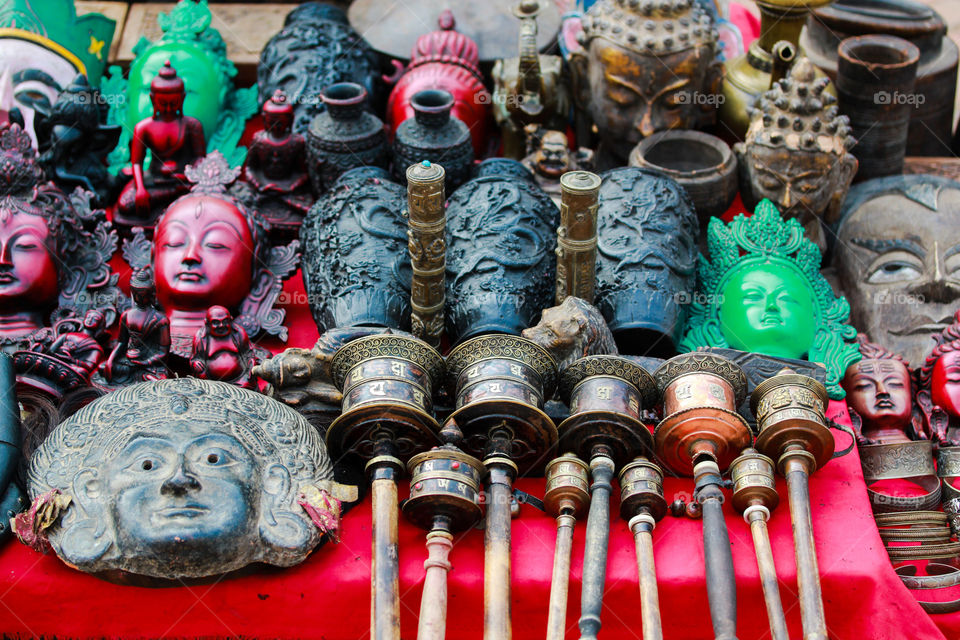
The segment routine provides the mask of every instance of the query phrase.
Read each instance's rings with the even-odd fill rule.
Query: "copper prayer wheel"
[[[721,470],[726,469],[729,464],[751,442],[751,432],[745,420],[735,410],[746,396],[747,380],[741,368],[727,359],[708,353],[695,352],[677,356],[663,363],[653,375],[662,393],[664,417],[655,429],[654,438],[658,455],[673,471],[693,476],[694,461],[704,455],[716,460]]]
[[[511,335],[484,335],[465,341],[452,350],[447,359],[447,379],[450,390],[456,397],[456,409],[444,424],[443,433],[463,434],[465,450],[482,453],[487,472],[487,512],[485,532],[484,591],[484,640],[510,640],[512,633],[510,607],[510,563],[511,507],[514,480],[519,471],[542,468],[544,455],[553,448],[557,440],[556,426],[542,410],[544,398],[552,396],[557,376],[555,361],[544,348],[527,339]]]
[[[376,640],[400,640],[397,478],[403,472],[404,461],[437,440],[438,425],[432,415],[432,392],[435,384],[443,377],[444,363],[439,353],[423,341],[405,336],[375,335],[349,342],[338,350],[331,361],[334,384],[343,392],[342,413],[328,428],[326,442],[332,457],[352,452],[367,460],[366,470],[371,482],[372,508],[372,572],[371,639]]]
[[[801,447],[812,455],[812,460],[815,464],[810,473],[828,462],[834,453],[835,441],[827,426],[824,412],[829,402],[829,397],[824,386],[813,378],[795,373],[781,373],[757,385],[751,397],[751,410],[756,417],[759,433],[756,440],[756,448],[762,453],[777,461],[782,470],[783,461],[779,459],[785,451],[795,445]]]
[[[566,297],[573,296],[581,298],[592,304],[595,296],[597,248],[597,223],[598,201],[601,178],[593,173],[585,171],[569,171],[560,177],[561,195],[561,222],[557,232],[556,305],[561,304]]]
[[[546,470],[546,486],[544,501],[546,512],[556,518],[557,532],[548,614],[547,640],[563,640],[565,634],[570,565],[574,529],[576,520],[582,518],[590,503],[589,466],[574,454],[566,453],[548,463]]]
[[[481,461],[464,453],[451,443],[416,455],[408,462],[408,470],[411,476],[410,497],[404,504],[403,512],[410,521],[428,531],[427,540],[428,557],[424,564],[425,576],[418,627],[418,640],[444,640],[446,628],[447,596],[447,573],[451,567],[448,559],[452,544],[452,534],[473,526],[482,515],[479,497],[485,469]]]
[[[590,509],[587,524],[579,627],[584,640],[596,638],[601,626],[602,599],[604,593],[609,533],[609,501],[615,469],[637,455],[649,454],[652,448],[652,437],[641,419],[641,410],[654,406],[659,395],[652,376],[634,362],[616,356],[598,355],[581,358],[566,368],[561,379],[561,394],[570,406],[571,415],[559,427],[561,449],[574,451],[589,461],[592,480]]]
[[[778,470],[787,478],[788,499],[793,527],[802,625],[805,640],[827,640],[827,634],[813,534],[809,492],[809,475],[831,459],[835,447],[833,437],[827,426],[824,412],[829,400],[825,387],[814,379],[785,370],[756,387],[751,397],[751,408],[757,419],[759,433],[755,447],[762,453],[777,461]]]
[[[412,333],[434,347],[439,347],[444,325],[446,251],[445,172],[442,166],[425,160],[408,167],[406,171],[408,211],[408,245],[411,258],[412,273],[411,284],[411,329]]]
[[[635,540],[641,602],[641,612],[643,640],[659,640],[663,638],[654,560],[652,534],[656,523],[663,518],[667,510],[667,504],[663,495],[663,476],[659,466],[640,456],[622,468],[619,476],[621,491],[620,516],[626,520]]]
[[[730,470],[733,487],[733,507],[742,514],[746,522],[750,525],[771,632],[772,640],[789,640],[785,617],[782,605],[767,525],[770,513],[777,505],[779,500],[774,477],[775,468],[773,460],[749,447],[731,463]]]
[[[464,435],[464,450],[482,456],[491,443],[490,435],[493,429],[509,440],[509,458],[522,472],[544,466],[543,456],[557,443],[556,426],[542,409],[545,398],[552,396],[557,380],[556,365],[551,355],[541,346],[525,338],[509,335],[486,335],[467,340],[456,347],[447,357],[447,383],[452,395],[456,397],[455,410],[447,420],[447,425],[455,425]]]

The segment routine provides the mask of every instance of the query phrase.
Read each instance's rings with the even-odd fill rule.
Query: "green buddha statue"
[[[102,91],[110,105],[109,123],[123,125],[123,133],[117,147],[109,157],[111,170],[115,172],[128,165],[130,158],[130,139],[137,123],[153,115],[154,110],[150,95],[151,83],[168,61],[183,80],[186,92],[183,113],[199,120],[202,125],[208,151],[219,150],[233,166],[240,166],[245,159],[246,149],[238,146],[247,119],[256,113],[258,108],[256,86],[241,89],[234,86],[237,69],[227,57],[226,44],[218,31],[210,26],[212,17],[206,0],[180,0],[169,14],[160,13],[157,20],[164,35],[152,43],[142,38],[134,48],[135,58],[131,65],[128,80],[124,80],[118,67],[110,67],[110,77],[104,81]]]
[[[681,351],[692,351],[700,347],[727,347],[784,358],[804,358],[825,365],[827,389],[832,399],[844,398],[844,392],[839,383],[848,366],[860,360],[858,347],[854,340],[857,331],[848,324],[849,305],[843,297],[837,297],[820,271],[821,256],[818,247],[806,237],[798,219],[784,220],[773,203],[765,198],[757,206],[752,217],[740,215],[727,225],[717,218],[711,220],[707,233],[708,256],[700,255],[697,292],[693,298]]]

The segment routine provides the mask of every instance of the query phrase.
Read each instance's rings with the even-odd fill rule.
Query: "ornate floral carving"
[[[573,387],[586,378],[599,375],[616,377],[622,379],[636,387],[640,392],[644,407],[651,407],[658,403],[660,392],[656,381],[647,371],[637,364],[618,356],[598,355],[579,359],[564,370],[561,376],[559,385],[560,397],[569,398]]]

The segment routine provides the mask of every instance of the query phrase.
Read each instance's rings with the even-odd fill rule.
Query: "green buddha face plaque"
[[[784,220],[772,201],[762,200],[751,217],[737,216],[729,225],[714,217],[707,230],[708,256],[701,255],[698,267],[698,290],[693,299],[681,351],[691,351],[702,346],[727,347],[779,357],[802,358],[823,364],[827,368],[826,383],[832,398],[845,397],[839,381],[849,365],[861,359],[854,339],[857,332],[848,324],[849,306],[844,298],[835,296],[829,284],[819,272],[821,256],[818,247],[806,237],[797,219]]]
[[[735,271],[722,291],[722,302],[719,309],[719,319],[730,346],[736,349],[787,358],[801,358],[810,350],[816,332],[812,321],[815,317],[814,300],[802,275],[781,264],[763,262]]]

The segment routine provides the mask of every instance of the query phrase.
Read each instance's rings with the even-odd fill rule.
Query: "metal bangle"
[[[923,496],[895,496],[879,492],[867,487],[867,491],[874,514],[900,512],[931,511],[941,504],[942,486],[941,479],[934,475],[900,478],[913,483],[927,491]]]
[[[894,569],[906,587],[912,590],[921,590],[946,588],[960,585],[960,569],[946,564],[932,562],[927,564],[926,569],[928,575],[931,570],[942,571],[940,574],[919,576],[914,575],[918,568],[914,565],[904,565]]]
[[[901,512],[878,514],[874,515],[878,527],[882,527],[902,525],[923,525],[944,526],[948,525],[948,518],[942,511],[929,511]]]
[[[886,544],[888,542],[911,542],[915,541],[926,542],[946,542],[950,540],[952,536],[952,532],[949,526],[938,527],[923,527],[908,529],[892,528],[880,529],[879,533],[882,541]]]
[[[960,556],[960,542],[951,542],[942,544],[932,544],[917,546],[895,547],[886,547],[886,549],[891,561],[926,559],[952,559]]]

